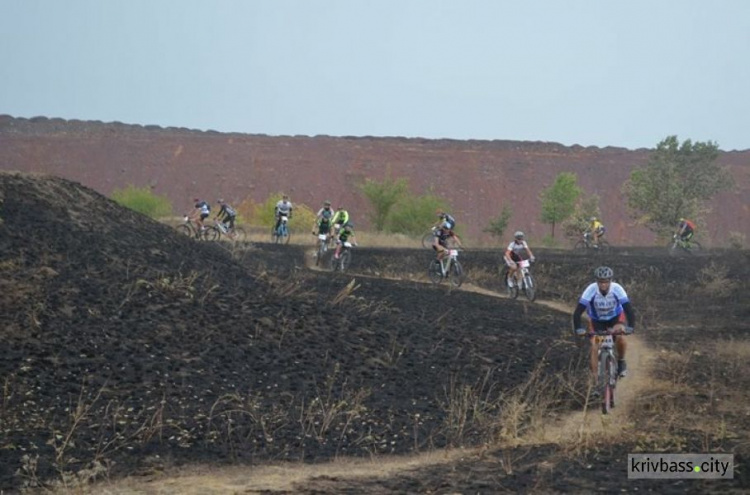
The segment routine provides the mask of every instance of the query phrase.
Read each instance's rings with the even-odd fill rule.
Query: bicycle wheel
[[[339,268],[342,272],[348,269],[350,265],[351,261],[351,253],[349,249],[345,249],[341,254],[340,259],[340,264]]]
[[[611,249],[611,248],[610,244],[606,241],[600,241],[599,244],[599,249],[598,247],[599,254],[608,255]]]
[[[242,241],[247,239],[247,234],[244,228],[242,227],[235,227],[233,230],[233,236],[229,236],[235,241]]]
[[[674,240],[668,243],[667,248],[668,252],[670,256],[677,256],[681,253],[682,249],[680,247],[678,242]]]
[[[526,297],[530,302],[534,301],[536,297],[536,293],[532,276],[529,274],[524,275],[524,293]]]
[[[428,274],[430,281],[434,284],[439,284],[443,278],[441,265],[439,261],[435,259],[433,259],[430,264],[428,268]]]
[[[338,259],[336,259],[335,254],[332,254],[329,261],[329,266],[331,270],[331,271],[336,272],[338,268]]]
[[[516,281],[514,280],[511,282],[513,286],[508,286],[508,282],[506,279],[506,284],[508,291],[508,295],[511,299],[515,299],[517,298],[519,293],[519,289]]]
[[[216,241],[220,239],[221,235],[221,231],[215,226],[212,226],[205,229],[202,234],[203,239],[207,241]]]
[[[422,247],[426,249],[431,249],[432,247],[433,239],[434,235],[432,230],[430,230],[423,235],[421,241]]]
[[[291,232],[289,228],[288,227],[284,227],[283,229],[281,242],[284,244],[289,244],[289,243],[291,236]]]
[[[450,285],[455,288],[460,287],[463,281],[464,273],[462,267],[458,261],[453,261],[452,265],[450,269],[449,278]]]
[[[176,227],[176,230],[180,233],[186,236],[191,237],[195,237],[193,229],[190,226],[186,224],[181,224]]]
[[[608,414],[611,410],[614,404],[614,388],[613,383],[616,378],[616,364],[611,353],[607,352],[601,354],[599,372],[599,384],[601,388],[602,414]]]
[[[701,252],[702,251],[702,247],[700,243],[696,241],[690,241],[688,245],[689,246],[687,250],[688,253],[693,254],[697,254]]]
[[[315,266],[319,266],[327,249],[326,243],[323,241],[318,241],[318,248],[315,255]]]
[[[578,241],[574,246],[573,250],[578,253],[585,253],[588,248],[588,247],[584,241]]]

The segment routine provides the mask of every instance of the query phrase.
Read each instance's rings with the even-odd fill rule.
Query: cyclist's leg
[[[446,252],[446,248],[442,245],[438,243],[437,245],[433,245],[433,248],[437,251],[436,258],[437,260],[442,262],[442,260],[444,257]]]
[[[338,238],[336,241],[336,246],[334,254],[334,256],[337,260],[340,256],[340,254],[342,247],[342,243]]]

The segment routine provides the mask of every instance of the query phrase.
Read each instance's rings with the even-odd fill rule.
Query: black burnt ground
[[[0,173],[0,308],[2,312],[0,378],[3,384],[0,442],[0,490],[42,483],[101,465],[114,475],[149,471],[164,463],[241,461],[252,462],[273,459],[322,460],[333,456],[407,452],[429,448],[483,442],[503,425],[483,424],[476,410],[455,418],[465,397],[481,397],[486,405],[482,418],[499,414],[505,392],[527,381],[534,371],[563,370],[576,355],[575,346],[558,338],[569,319],[539,306],[464,293],[448,293],[415,283],[353,278],[311,273],[301,269],[302,251],[254,249],[234,255],[222,247],[181,237],[171,229],[118,206],[93,191],[61,179]]]

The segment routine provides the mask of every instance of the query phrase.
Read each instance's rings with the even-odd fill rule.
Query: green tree
[[[677,136],[669,136],[658,144],[645,166],[632,171],[630,177],[623,186],[631,216],[640,224],[660,235],[667,235],[673,230],[680,217],[697,218],[706,212],[706,203],[716,194],[731,187],[731,178],[727,171],[715,163],[719,153],[718,145],[712,142],[699,142],[693,143],[688,139],[680,145]]]
[[[123,206],[143,214],[152,218],[158,218],[172,215],[172,207],[171,203],[167,197],[158,195],[153,192],[149,186],[137,187],[131,184],[124,188],[114,190],[111,196],[114,201]]]
[[[394,206],[404,195],[408,187],[408,180],[404,178],[394,180],[387,177],[384,181],[380,182],[368,179],[359,187],[372,205],[372,210],[368,215],[374,229],[379,233],[384,230],[388,216]]]
[[[392,233],[400,233],[414,235],[419,235],[426,231],[429,227],[435,223],[437,219],[435,213],[438,208],[448,212],[450,209],[442,199],[431,193],[419,196],[409,195],[404,196],[399,202],[395,204],[388,218],[386,225],[385,230]]]
[[[490,219],[488,226],[483,229],[483,232],[491,234],[494,237],[501,238],[503,235],[512,214],[512,210],[508,205],[504,205],[500,214],[496,217]]]
[[[543,223],[551,224],[551,236],[554,240],[556,225],[568,219],[575,211],[576,203],[582,192],[581,188],[577,184],[577,177],[575,173],[567,172],[562,172],[556,178],[554,184],[540,193],[541,205],[541,216],[540,218]]]

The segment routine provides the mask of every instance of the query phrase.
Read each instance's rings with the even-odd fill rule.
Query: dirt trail
[[[237,466],[221,468],[200,466],[182,469],[169,475],[146,483],[132,479],[121,480],[115,486],[103,487],[101,493],[124,495],[177,493],[188,494],[258,493],[272,491],[288,492],[305,485],[307,480],[324,477],[336,479],[385,478],[417,468],[454,462],[463,458],[480,457],[485,449],[480,447],[471,449],[445,450],[407,456],[379,456],[374,459],[356,459],[346,458],[328,463],[311,465],[302,463],[259,466],[250,468]],[[651,387],[650,377],[655,355],[636,334],[628,338],[627,358],[630,372],[629,376],[618,383],[618,405],[610,415],[602,415],[598,402],[589,405],[588,409],[567,414],[555,421],[551,421],[530,433],[507,443],[507,445],[532,445],[550,443],[574,445],[594,437],[616,438],[632,425],[628,418],[628,404]],[[534,304],[539,304],[570,315],[572,308],[559,301],[536,300]],[[505,295],[467,283],[459,289],[494,297],[505,298]],[[314,265],[314,257],[308,254],[305,258],[307,267],[314,270],[326,271]],[[368,275],[356,274],[357,277]]]

